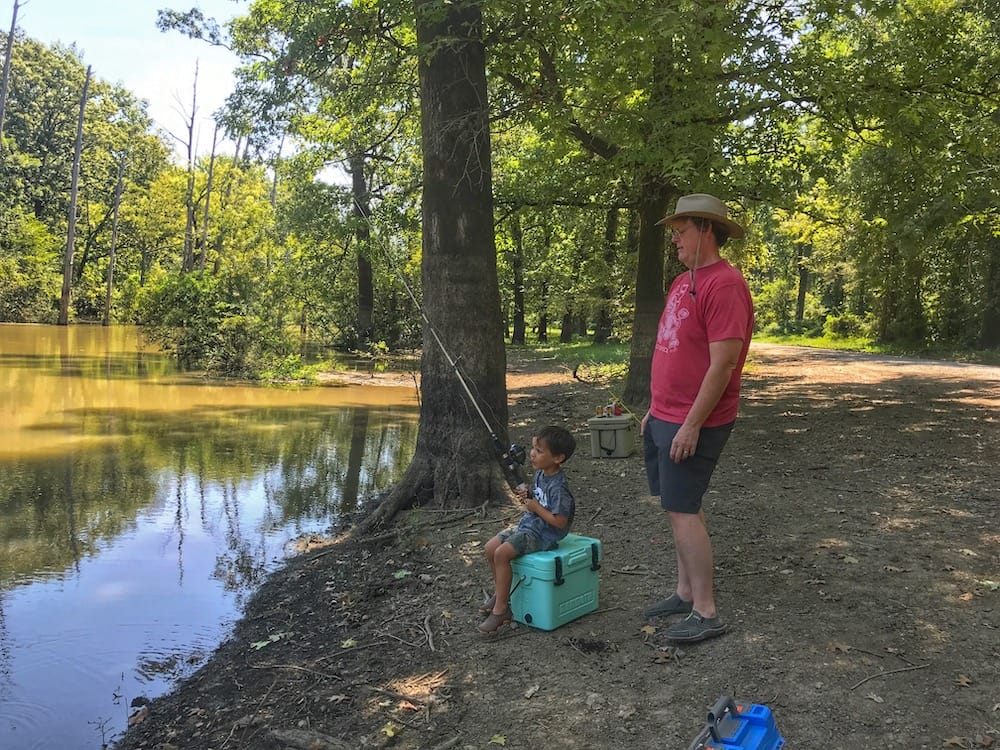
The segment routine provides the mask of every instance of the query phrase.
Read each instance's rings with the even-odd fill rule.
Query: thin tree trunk
[[[104,327],[110,325],[110,315],[112,299],[113,285],[119,222],[119,212],[124,183],[124,175],[127,157],[123,156],[119,166],[118,175],[114,198],[111,242],[110,244],[104,312],[102,323]]]
[[[526,337],[525,304],[524,261],[523,234],[519,216],[514,215],[511,220],[511,229],[514,248],[512,260],[513,286],[513,315],[511,344],[525,345]]]
[[[806,265],[806,261],[809,253],[806,249],[800,247],[797,260],[798,276],[798,283],[795,318],[796,322],[801,322],[804,318],[804,311],[809,278],[809,271]]]
[[[603,255],[604,263],[604,277],[601,281],[598,288],[599,306],[595,319],[595,329],[592,343],[602,344],[608,341],[612,333],[612,322],[611,311],[613,291],[611,281],[611,275],[616,256],[616,241],[619,223],[619,209],[611,208],[606,215]]]
[[[213,138],[206,184],[205,203],[203,215],[203,221],[199,253],[198,268],[203,271],[206,265],[210,214],[210,203],[212,194],[214,171],[214,165],[216,154],[217,141],[219,128],[216,122],[213,134]]]
[[[444,6],[435,0],[415,0],[417,40],[421,53],[419,69],[423,163],[422,238],[422,277],[425,312],[434,328],[425,325],[421,366],[421,404],[415,455],[403,477],[380,507],[354,530],[355,535],[388,521],[399,510],[422,498],[441,506],[472,507],[502,496],[490,434],[504,445],[507,423],[505,361],[494,235],[489,125],[481,8],[476,0],[457,0]],[[488,430],[460,386],[446,355],[433,336],[437,331],[453,356],[459,356],[476,402],[491,425]]]
[[[69,319],[69,308],[72,290],[73,270],[73,261],[75,238],[77,201],[81,157],[82,151],[84,118],[91,74],[91,67],[88,65],[80,104],[71,182],[71,194],[68,221],[67,240],[64,260],[63,277],[63,282],[58,320],[58,324],[62,326],[68,325]]]
[[[194,135],[197,107],[197,86],[199,65],[196,60],[194,78],[192,89],[192,102],[190,116],[187,122],[187,180],[185,198],[186,217],[182,264],[182,271],[186,273],[194,270],[194,244],[195,210],[194,200],[195,182],[194,149],[195,151]]]
[[[371,236],[369,223],[370,211],[370,198],[364,171],[364,155],[359,153],[350,157],[350,169],[352,176],[352,187],[355,216],[358,220],[356,231],[357,247],[356,256],[357,262],[358,307],[357,314],[357,346],[363,350],[373,340],[374,312],[374,286],[372,265],[369,257]]]
[[[2,150],[6,105],[9,84],[13,45],[16,31],[18,13],[20,4],[18,0],[14,0],[13,11],[11,25],[7,39],[2,78],[0,81],[0,152]]]

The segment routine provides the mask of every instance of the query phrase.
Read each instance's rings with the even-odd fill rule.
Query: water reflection
[[[143,350],[133,330],[0,326],[0,748],[100,747],[96,730],[121,731],[131,697],[160,693],[209,654],[243,603],[281,558],[289,538],[327,529],[333,520],[391,483],[413,453],[416,408],[413,390],[385,388],[315,388],[287,390],[211,384],[174,372],[166,356]]]

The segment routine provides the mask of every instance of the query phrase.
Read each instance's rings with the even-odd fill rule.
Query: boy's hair
[[[544,442],[551,453],[555,456],[562,455],[564,461],[568,460],[574,453],[576,446],[576,440],[568,430],[558,426],[548,426],[541,429],[535,436],[540,442]]]

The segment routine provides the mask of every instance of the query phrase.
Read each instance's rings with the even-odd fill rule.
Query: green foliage
[[[41,221],[16,208],[0,213],[0,322],[54,322],[61,283],[57,238],[53,237]]]

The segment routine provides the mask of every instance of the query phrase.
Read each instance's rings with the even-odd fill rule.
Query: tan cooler
[[[598,416],[588,419],[588,425],[591,431],[591,452],[593,458],[623,458],[631,455],[633,451],[635,442],[634,419],[628,414],[617,416]]]

